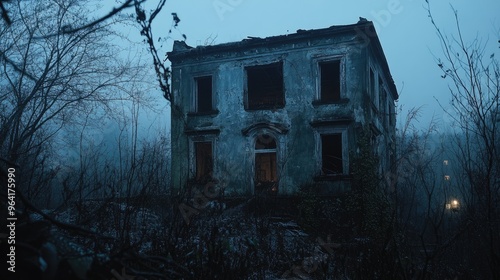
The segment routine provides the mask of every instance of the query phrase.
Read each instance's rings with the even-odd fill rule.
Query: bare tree
[[[442,70],[442,78],[448,80],[451,99],[452,112],[448,112],[455,125],[455,154],[460,167],[460,172],[459,176],[463,175],[464,180],[456,180],[457,187],[461,189],[464,199],[464,214],[474,224],[468,232],[469,239],[474,241],[467,244],[471,247],[469,252],[479,252],[469,254],[471,264],[477,273],[488,268],[491,273],[481,276],[490,277],[496,279],[500,278],[500,204],[500,167],[498,130],[500,115],[500,65],[498,59],[495,55],[496,47],[489,48],[489,44],[476,38],[469,42],[465,37],[462,31],[457,11],[452,8],[455,17],[456,29],[454,35],[448,35],[439,28],[431,12],[429,1],[426,1],[428,14],[435,29],[442,48],[441,58],[437,58],[438,67]]]
[[[139,111],[143,111],[147,101],[142,94],[152,89],[143,80],[145,74],[150,74],[142,65],[129,61],[115,44],[120,37],[112,30],[112,25],[123,18],[113,16],[120,10],[115,10],[107,16],[95,20],[86,16],[90,14],[83,1],[59,0],[28,2],[19,0],[0,3],[3,19],[7,24],[0,23],[0,159],[4,158],[16,163],[23,182],[19,182],[19,199],[27,213],[37,213],[70,235],[77,243],[87,245],[95,252],[110,253],[110,245],[120,254],[128,247],[140,252],[144,247],[144,240],[150,240],[153,233],[160,236],[158,220],[147,207],[153,208],[152,198],[159,200],[158,195],[166,193],[168,144],[165,137],[159,137],[159,141],[141,142],[139,128]],[[105,156],[103,148],[91,145],[92,141],[84,139],[105,114],[119,118],[123,134],[118,149],[122,160]],[[63,148],[60,141],[62,132],[71,135],[68,126],[75,132],[77,158],[70,168],[59,170],[56,162],[58,150]],[[64,205],[48,214],[39,209],[42,204],[33,202],[41,196],[50,196],[49,189],[59,193],[59,186],[64,199]],[[122,9],[141,4],[141,0],[125,1]],[[62,180],[60,185],[49,182],[56,177]],[[59,255],[63,261],[67,256],[64,251],[58,251]],[[137,263],[141,261],[139,256],[127,260]],[[161,90],[168,90],[168,75],[164,75],[166,88]],[[163,64],[159,69],[169,69],[160,61],[154,61]],[[115,114],[119,108],[123,110],[119,116]],[[66,219],[59,215],[67,213]],[[146,266],[153,260],[147,259]],[[79,252],[72,258],[81,256]]]
[[[131,63],[123,63],[124,59],[119,55],[120,50],[112,41],[118,37],[110,28],[111,23],[92,25],[85,29],[66,34],[54,34],[54,30],[63,30],[65,26],[82,25],[88,21],[85,15],[90,14],[82,1],[74,1],[58,0],[38,2],[15,1],[10,7],[11,15],[11,24],[0,27],[1,78],[0,85],[2,89],[0,97],[0,150],[3,157],[13,162],[17,162],[27,170],[28,165],[18,161],[24,160],[28,163],[39,163],[38,167],[49,164],[40,160],[40,152],[47,153],[59,149],[53,139],[61,129],[70,124],[78,124],[79,116],[86,116],[98,118],[105,112],[112,109],[109,101],[127,98],[129,85],[139,79],[137,73],[140,67]]]

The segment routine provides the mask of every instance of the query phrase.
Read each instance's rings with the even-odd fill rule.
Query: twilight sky
[[[299,29],[317,29],[331,26],[356,23],[360,16],[374,22],[393,77],[400,94],[399,105],[403,105],[403,111],[398,117],[398,121],[405,116],[405,111],[412,107],[424,106],[419,126],[426,126],[433,116],[441,124],[447,126],[450,120],[437,103],[437,98],[446,109],[449,101],[448,80],[442,78],[434,56],[441,57],[441,48],[424,6],[425,0],[352,0],[348,1],[332,0],[249,0],[170,0],[166,5],[153,31],[156,36],[165,36],[171,24],[170,12],[176,12],[181,20],[178,30],[187,35],[187,44],[191,46],[222,43],[242,40],[248,36],[263,37],[292,33]],[[450,34],[457,30],[451,5],[457,10],[464,35],[468,41],[478,37],[490,46],[486,49],[488,55],[494,52],[499,56],[500,22],[500,0],[479,0],[475,1],[465,0],[431,0],[431,7],[433,16],[443,32]],[[182,39],[181,34],[174,30],[172,39]]]

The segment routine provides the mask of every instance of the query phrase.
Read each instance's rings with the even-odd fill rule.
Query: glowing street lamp
[[[450,201],[451,202],[446,204],[446,209],[454,211],[458,211],[460,205],[458,200],[456,199],[454,199]]]

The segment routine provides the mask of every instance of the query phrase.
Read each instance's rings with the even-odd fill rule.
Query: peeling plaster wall
[[[253,194],[254,159],[255,133],[269,133],[277,139],[277,150],[279,182],[279,194],[287,195],[296,193],[302,185],[311,184],[320,171],[320,163],[318,159],[317,130],[311,123],[341,120],[351,120],[346,126],[347,154],[356,153],[357,128],[372,121],[375,115],[370,111],[367,74],[369,53],[366,44],[357,40],[355,33],[339,36],[298,41],[288,44],[255,47],[241,50],[204,55],[197,55],[172,62],[172,84],[174,99],[172,114],[172,185],[174,189],[186,186],[187,182],[194,175],[189,173],[190,167],[190,140],[199,137],[209,131],[214,142],[214,169],[213,176],[225,190],[225,195],[246,195]],[[245,110],[246,67],[267,64],[280,61],[283,63],[285,108],[270,110]],[[341,58],[341,97],[343,101],[338,104],[317,104],[316,98],[319,87],[319,61]],[[214,108],[219,112],[203,115],[191,114],[193,103],[192,97],[195,89],[195,77],[209,74],[213,76]],[[322,189],[327,193],[341,192],[349,189],[349,180],[321,181]],[[245,135],[241,131],[260,123],[269,123],[278,124],[285,128],[286,132],[281,133],[269,128],[263,128]],[[195,135],[187,135],[185,131],[200,131]],[[385,139],[379,148],[383,149],[388,145]]]

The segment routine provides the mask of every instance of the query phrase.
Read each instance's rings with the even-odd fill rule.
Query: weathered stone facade
[[[299,30],[293,34],[264,38],[251,38],[238,42],[192,48],[181,42],[175,42],[173,50],[167,54],[172,64],[172,187],[176,189],[213,180],[223,187],[225,195],[248,195],[263,191],[286,195],[295,194],[301,186],[315,183],[319,193],[336,193],[350,189],[350,160],[357,152],[357,140],[363,127],[370,128],[376,153],[380,158],[380,173],[389,170],[394,149],[395,125],[395,101],[398,95],[379,41],[372,23],[361,19],[357,24],[305,31]]]

